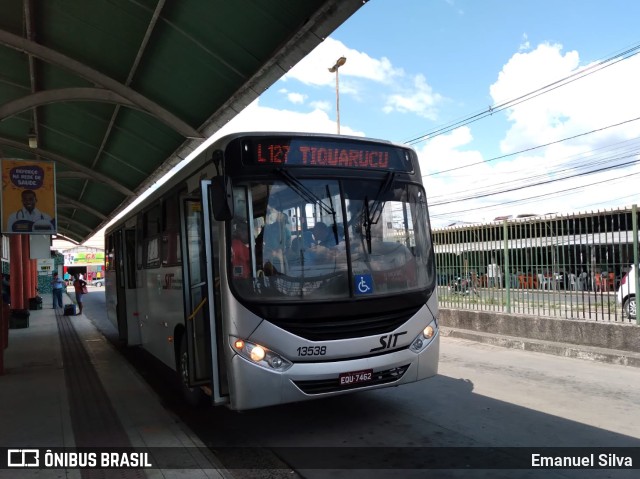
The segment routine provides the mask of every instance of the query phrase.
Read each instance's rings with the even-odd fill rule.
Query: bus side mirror
[[[214,218],[218,221],[224,221],[229,220],[233,217],[234,211],[233,204],[232,187],[230,178],[225,176],[218,176],[211,179],[210,194],[210,203]]]

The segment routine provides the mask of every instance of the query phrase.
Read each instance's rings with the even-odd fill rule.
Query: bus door
[[[116,276],[115,286],[116,290],[117,312],[117,320],[120,340],[125,341],[130,346],[141,344],[141,338],[139,320],[137,316],[136,275],[136,262],[135,253],[136,249],[135,228],[126,228],[115,232],[114,237]]]
[[[217,404],[226,402],[227,398],[221,394],[220,381],[220,372],[222,362],[218,361],[218,351],[222,352],[215,341],[218,336],[213,318],[216,318],[215,281],[216,272],[214,269],[217,264],[213,256],[211,223],[208,212],[208,182],[202,181],[202,198],[190,198],[183,200],[185,251],[183,263],[184,271],[184,287],[186,311],[186,335],[189,360],[189,387],[208,384],[212,385],[212,401]]]
[[[116,276],[115,281],[116,301],[115,306],[119,339],[127,344],[128,334],[127,311],[125,278],[126,264],[125,247],[123,239],[123,234],[124,230],[117,230],[112,235],[114,257],[112,259],[114,262]]]

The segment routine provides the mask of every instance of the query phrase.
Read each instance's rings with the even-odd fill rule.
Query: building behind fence
[[[480,225],[456,226],[433,230],[439,300],[442,307],[485,310],[520,314],[630,323],[636,324],[636,319],[628,314],[629,306],[616,301],[616,292],[622,284],[628,290],[630,281],[623,280],[633,264],[638,265],[638,216],[635,204],[632,208],[582,214],[509,219]],[[635,316],[635,291],[629,291],[634,296],[632,310]]]

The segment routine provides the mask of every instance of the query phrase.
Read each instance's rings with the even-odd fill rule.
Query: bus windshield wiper
[[[372,206],[369,208],[369,201],[366,195],[364,203],[366,221],[365,224],[365,231],[368,251],[371,255],[371,227],[373,224],[377,224],[380,219],[385,203],[382,199],[392,188],[395,177],[395,171],[390,171],[386,176],[372,202]]]
[[[369,256],[371,253],[371,230],[370,215],[368,195],[364,199],[365,219],[364,225],[365,229],[365,237],[367,245],[367,249]]]
[[[336,213],[333,204],[333,200],[330,193],[329,185],[327,183],[326,188],[326,193],[330,204],[330,208],[332,216],[332,228],[334,235],[336,247],[338,245],[339,241],[338,234],[338,230],[336,220]]]
[[[371,215],[369,218],[369,224],[376,224],[380,218],[385,202],[380,199],[385,195],[391,190],[395,176],[395,171],[390,171],[387,175],[373,201],[372,206],[370,209]]]

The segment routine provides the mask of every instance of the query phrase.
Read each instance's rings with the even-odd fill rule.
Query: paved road
[[[480,423],[466,425],[467,432],[477,438],[477,430],[483,430],[482,437],[487,439],[487,432],[493,436],[492,443],[499,445],[601,446],[608,445],[638,445],[640,441],[640,414],[633,413],[640,405],[640,369],[509,349],[446,337],[442,350],[440,374],[450,378],[466,378],[473,382],[473,392],[467,398],[469,407],[477,407],[490,400],[501,406],[500,416],[488,409]],[[578,436],[570,429],[561,429],[549,434],[552,427],[561,425],[565,428],[581,429]],[[528,429],[526,434],[519,433],[520,427]],[[560,424],[558,417],[572,424]]]
[[[632,447],[640,450],[640,369],[502,348],[451,338],[442,338],[440,372],[436,378],[400,387],[366,392],[324,400],[293,404],[239,413],[220,408],[207,408],[196,411],[185,408],[172,384],[172,374],[142,353],[125,353],[163,399],[164,404],[176,414],[231,467],[242,463],[243,454],[250,453],[252,461],[257,457],[269,468],[282,467],[268,472],[271,477],[345,478],[410,477],[485,477],[489,478],[570,477],[638,477],[638,471],[624,470],[435,470],[431,469],[392,471],[401,467],[399,452],[412,451],[427,458],[439,452],[432,447]],[[361,468],[374,463],[388,468],[379,470],[351,470],[307,469],[325,454],[329,466],[352,457]],[[85,310],[100,328],[105,316],[99,294],[89,294]],[[265,470],[257,471],[233,471],[238,477],[266,477]],[[489,459],[499,466],[509,459],[497,453]],[[313,458],[306,456],[294,447],[312,447]],[[235,451],[228,446],[250,448]],[[336,455],[336,447],[346,448]]]

